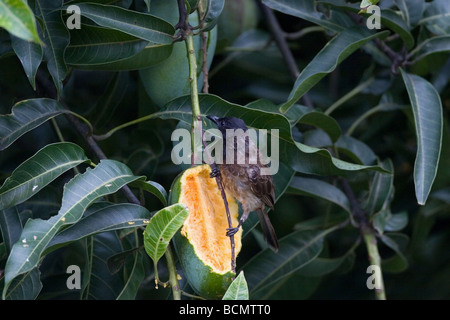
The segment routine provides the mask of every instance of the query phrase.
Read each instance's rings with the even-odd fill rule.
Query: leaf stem
[[[375,285],[376,283],[375,293],[377,300],[386,300],[385,290],[384,285],[383,276],[381,270],[381,258],[378,250],[377,241],[375,234],[375,230],[371,228],[366,227],[362,227],[361,229],[363,237],[368,253],[370,264],[377,267],[374,274],[375,278]]]
[[[168,268],[169,274],[169,282],[171,286],[174,300],[181,300],[181,290],[179,284],[177,271],[176,269],[174,257],[171,248],[169,244],[165,253],[165,256]]]

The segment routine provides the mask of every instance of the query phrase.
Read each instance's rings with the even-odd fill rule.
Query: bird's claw
[[[239,225],[238,227],[232,228],[227,228],[226,236],[230,237],[237,233],[240,227]]]
[[[210,178],[214,178],[219,176],[220,174],[220,169],[218,167],[214,167],[211,169]]]

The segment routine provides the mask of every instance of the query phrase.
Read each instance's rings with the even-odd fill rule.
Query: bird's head
[[[241,129],[245,131],[248,129],[245,123],[242,119],[234,117],[226,117],[220,118],[216,116],[214,116],[208,115],[207,118],[214,122],[218,128],[222,133],[226,132],[227,129]]]

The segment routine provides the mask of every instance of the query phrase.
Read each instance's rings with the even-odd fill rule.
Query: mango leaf
[[[242,270],[239,274],[233,281],[228,288],[223,297],[222,300],[248,300],[249,298],[247,283],[245,279],[244,273]]]
[[[21,235],[20,239],[13,247],[5,267],[5,284],[3,292],[3,296],[5,296],[11,283],[17,276],[29,272],[37,266],[45,249],[61,227],[75,223],[81,218],[83,213],[90,204],[98,198],[115,192],[121,188],[126,184],[141,178],[133,175],[130,169],[123,164],[119,162],[111,160],[103,160],[93,169],[88,168],[85,173],[77,175],[65,185],[64,190],[61,207],[58,214],[47,220],[38,219],[32,220],[28,220]]]
[[[261,251],[247,262],[242,268],[246,275],[247,282],[251,296],[259,291],[264,290],[275,284],[283,278],[291,274],[312,261],[317,257],[322,250],[324,237],[336,228],[335,227],[326,230],[310,231],[296,231],[280,239],[279,243],[280,247],[278,253],[275,253],[269,249],[265,249]]]
[[[62,82],[65,78],[68,70],[64,58],[64,52],[69,43],[69,33],[62,20],[61,13],[59,10],[63,4],[63,0],[36,0],[36,14],[40,19],[43,25],[42,36],[44,41],[43,50],[44,57],[47,62],[47,67],[57,90],[58,97],[60,96],[63,86]]]
[[[40,278],[41,274],[37,266],[29,272],[21,275],[15,278],[11,283],[10,288],[7,293],[3,298],[9,300],[33,300],[37,297],[41,290],[43,286]]]
[[[404,254],[404,251],[409,241],[409,237],[407,235],[399,233],[390,233],[388,234],[383,234],[380,238],[383,243],[394,251],[395,255],[382,261],[382,267],[383,271],[396,273],[404,271],[408,266],[408,261]]]
[[[130,184],[131,187],[136,187],[148,192],[149,192],[156,196],[161,202],[164,206],[167,206],[167,191],[159,183],[152,181],[143,181],[139,180],[135,182]]]
[[[15,36],[11,36],[11,42],[12,46],[24,69],[26,75],[30,83],[34,90],[36,90],[35,81],[35,77],[38,69],[42,61],[43,55],[43,51],[42,46],[38,44],[33,42],[24,40]]]
[[[361,27],[347,29],[341,32],[332,39],[313,59],[303,70],[298,77],[290,94],[287,102],[280,107],[281,113],[286,113],[300,98],[326,75],[331,72],[345,59],[351,54],[362,46],[375,38],[382,38],[390,32],[386,31],[375,33],[369,32],[367,28]]]
[[[187,208],[184,204],[174,204],[163,209],[157,212],[151,219],[145,230],[144,237],[144,246],[147,253],[153,261],[155,266],[165,252],[170,241],[180,227],[181,227],[188,216],[189,212]]]
[[[385,208],[393,197],[393,174],[387,174],[375,173],[374,177],[371,184],[367,201],[364,208],[369,215],[372,215]],[[388,171],[393,173],[394,166],[391,160],[387,159],[379,164]]]
[[[350,205],[349,201],[347,197],[340,189],[333,185],[321,180],[312,178],[302,177],[294,177],[291,182],[287,191],[288,193],[293,194],[312,197],[329,201],[339,206],[343,209],[349,213],[351,212]]]
[[[19,0],[0,0],[0,27],[5,29],[13,35],[26,41],[32,41],[36,43],[41,43],[38,33],[36,29],[36,24],[35,17],[32,11],[25,1]]]
[[[341,135],[341,129],[337,121],[333,118],[327,115],[322,112],[314,111],[305,114],[299,119],[299,123],[315,126],[325,131],[332,141],[333,142],[337,141]]]
[[[154,16],[113,6],[91,3],[80,3],[79,6],[81,15],[93,21],[99,25],[126,33],[132,36],[152,42],[153,44],[168,45],[172,44],[173,38],[175,31],[171,24],[161,19]]]
[[[88,236],[103,232],[127,228],[145,226],[149,221],[151,213],[145,208],[138,205],[127,203],[120,203],[107,206],[96,211],[83,218],[74,224],[60,232],[51,240],[46,249],[46,253],[59,247],[62,245],[70,243]]]
[[[147,41],[113,29],[83,24],[81,30],[72,31],[70,44],[67,48],[65,55],[66,63],[71,66],[81,69],[98,70],[130,70],[139,69],[152,66],[160,62],[169,57],[173,49],[173,45],[163,45]]]
[[[423,17],[418,23],[425,25],[429,31],[435,34],[440,35],[445,35],[450,34],[450,24],[449,20],[450,12],[450,3],[446,0],[435,0],[427,4]]]
[[[18,241],[23,228],[22,224],[17,207],[13,207],[8,209],[0,211],[0,228],[3,240],[3,244],[5,245],[5,253],[9,254],[14,243]]]
[[[322,26],[333,31],[343,31],[345,28],[340,24],[328,19],[323,15],[315,9],[315,0],[306,0],[302,1],[292,0],[262,0],[263,4],[273,9],[289,15],[298,17]]]
[[[5,149],[21,136],[27,132],[37,127],[48,120],[62,113],[67,112],[60,103],[55,100],[46,98],[23,100],[14,105],[12,109],[12,113],[8,115],[0,115],[0,151]]]
[[[119,294],[116,299],[119,300],[134,300],[136,297],[139,288],[146,275],[146,271],[144,267],[143,257],[143,253],[137,251],[134,256],[133,265],[128,278],[125,283],[123,288]]]
[[[413,26],[415,26],[422,17],[424,10],[425,6],[425,2],[422,0],[394,0],[394,1],[401,11],[404,19],[408,27],[410,28]]]
[[[427,39],[418,45],[411,53],[415,57],[414,62],[420,61],[422,59],[431,54],[439,52],[446,52],[450,51],[450,35],[445,35],[441,36],[434,37]]]
[[[409,97],[413,112],[415,124],[417,140],[417,150],[414,168],[414,178],[416,198],[419,204],[424,205],[430,192],[433,182],[436,176],[442,144],[443,122],[443,116],[442,105],[439,94],[433,86],[426,80],[416,75],[409,74],[402,70],[401,72]]]
[[[83,149],[77,145],[65,142],[47,145],[30,158],[17,167],[0,188],[0,209],[6,209],[23,202],[31,197],[63,173],[79,164],[88,160],[85,155]]]
[[[111,274],[108,268],[107,261],[109,257],[119,253],[123,250],[121,242],[115,232],[104,232],[91,237],[88,241],[88,246],[87,251],[88,253],[86,265],[84,269],[82,291],[81,295],[82,299],[98,300],[103,299],[107,299],[111,300],[115,299],[120,295],[124,285],[123,279],[119,273]]]
[[[207,3],[207,9],[205,14],[203,31],[208,31],[215,27],[218,21],[220,15],[223,9],[225,4],[225,0],[208,0]]]
[[[65,54],[66,63],[71,65],[84,66],[103,64],[118,61],[133,56],[144,48],[148,42],[144,40],[116,30],[96,26],[86,25],[83,24],[81,29],[71,32],[70,44],[67,48]]]
[[[390,9],[383,9],[380,13],[380,21],[383,26],[389,28],[400,36],[404,42],[407,49],[411,49],[414,45],[414,38],[410,32],[407,23],[403,20],[401,16],[394,11]],[[345,11],[350,11],[355,13],[359,13],[360,8],[357,4],[353,3],[348,3],[342,0],[323,0],[321,1],[317,1],[317,3],[326,4]],[[370,16],[370,13],[365,13],[366,16]]]

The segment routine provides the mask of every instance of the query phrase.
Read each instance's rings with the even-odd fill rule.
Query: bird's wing
[[[250,182],[250,186],[253,193],[263,201],[263,203],[273,209],[274,208],[275,198],[274,186],[273,183],[272,176],[268,175],[260,175],[260,167],[257,165],[249,165],[247,169],[248,178]]]

